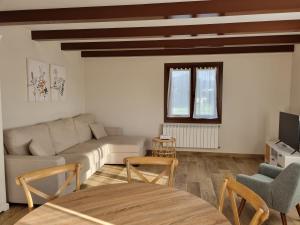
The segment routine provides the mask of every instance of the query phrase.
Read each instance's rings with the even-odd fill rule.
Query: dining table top
[[[17,222],[16,225],[83,225],[90,224],[113,225],[197,225],[230,225],[230,223],[223,214],[207,202],[196,196],[184,191],[161,185],[138,183],[133,184],[116,184],[100,186],[89,188],[69,194],[63,196],[47,203],[33,210]]]

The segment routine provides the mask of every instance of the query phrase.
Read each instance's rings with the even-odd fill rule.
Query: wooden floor
[[[192,153],[182,152],[178,154],[179,166],[176,172],[175,187],[190,192],[195,195],[200,197],[215,206],[218,204],[218,196],[219,190],[225,176],[230,175],[235,175],[239,173],[250,174],[248,175],[255,173],[261,160],[257,159],[253,159],[229,157],[212,156],[204,155],[200,153]],[[105,165],[101,170],[97,172],[88,180],[82,186],[82,188],[87,188],[93,186],[120,183],[126,182],[126,171],[124,167],[115,165]],[[18,205],[16,204],[11,206],[8,211],[0,214],[0,225],[11,225],[27,213],[26,205]],[[269,225],[281,225],[280,215],[276,211],[272,211],[269,220],[264,224]],[[249,224],[250,219],[254,212],[250,207],[246,206],[241,219],[243,225]],[[288,216],[288,225],[300,225],[300,219],[297,215],[296,211],[292,210]],[[145,175],[151,177],[160,170],[160,168],[146,167],[140,167],[137,169],[144,171]],[[231,220],[232,217],[228,201],[225,206],[225,215]]]

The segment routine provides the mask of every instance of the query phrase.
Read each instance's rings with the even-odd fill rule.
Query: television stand
[[[265,162],[267,163],[285,168],[286,167],[290,164],[294,162],[300,162],[300,154],[298,150],[293,149],[281,142],[275,141],[270,141],[266,143],[265,152]]]
[[[298,152],[299,154],[299,150],[295,150],[290,154],[292,155]]]

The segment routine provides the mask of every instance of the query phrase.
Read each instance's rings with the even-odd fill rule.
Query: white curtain
[[[168,105],[167,103],[168,111],[168,117],[189,117],[190,115],[190,100],[191,78],[191,69],[172,69],[171,67],[169,76],[168,93]]]
[[[214,119],[218,117],[217,106],[217,87],[216,80],[217,68],[197,68],[196,71],[196,85],[195,98],[194,107],[193,118],[202,119]]]

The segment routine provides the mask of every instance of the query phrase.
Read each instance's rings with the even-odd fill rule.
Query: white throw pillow
[[[103,125],[100,123],[91,123],[93,124],[89,124],[90,128],[91,128],[92,132],[96,139],[99,139],[103,137],[107,136],[107,134],[105,130]]]
[[[49,156],[53,155],[52,152],[46,151],[48,150],[42,147],[41,146],[37,141],[33,140],[32,139],[29,145],[29,149],[30,153],[34,156]]]

